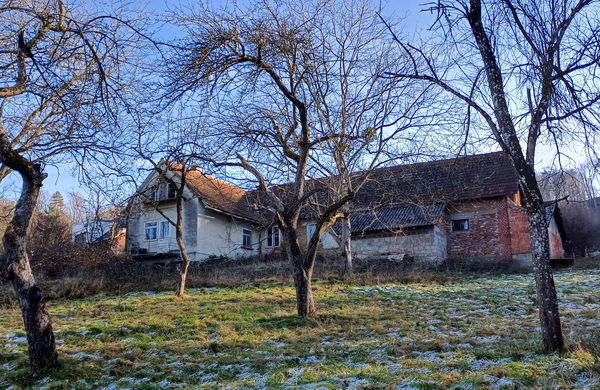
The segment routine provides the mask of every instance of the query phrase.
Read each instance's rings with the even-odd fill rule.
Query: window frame
[[[246,228],[242,228],[242,246],[240,246],[244,249],[252,249],[252,230]],[[248,241],[248,243],[246,243],[246,238]]]
[[[170,200],[178,198],[177,197],[177,187],[172,183],[169,182],[165,184],[167,185],[166,192],[166,200]]]
[[[167,220],[162,220],[159,225],[160,227],[158,234],[158,238],[163,239],[172,237],[171,236],[171,228],[170,230],[171,223]],[[166,226],[166,235],[163,235],[164,231],[163,226]]]
[[[470,220],[467,218],[463,218],[461,219],[453,219],[451,222],[451,226],[452,232],[465,232],[470,230]]]
[[[160,201],[160,187],[155,188],[157,189],[153,189],[152,196],[152,200],[157,202]]]
[[[280,246],[280,231],[278,226],[271,226],[267,228],[267,234],[266,247],[269,248],[275,248]]]
[[[158,221],[146,221],[144,225],[144,233],[145,241],[154,241],[158,239]],[[147,226],[151,224],[154,224],[154,238],[149,238],[148,232],[149,226]]]

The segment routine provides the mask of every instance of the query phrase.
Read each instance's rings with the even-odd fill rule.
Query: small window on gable
[[[280,243],[279,234],[279,230],[278,226],[272,226],[267,229],[267,247],[278,247]]]
[[[460,219],[458,220],[452,220],[452,231],[468,231],[469,229],[469,220],[467,219]]]
[[[160,189],[158,188],[157,187],[154,191],[153,189],[152,198],[155,201],[159,201],[160,199]]]
[[[247,249],[251,249],[252,247],[252,234],[251,230],[247,229],[242,229],[242,248]]]
[[[171,183],[168,183],[167,186],[167,199],[175,199],[176,195],[177,189],[175,185]]]

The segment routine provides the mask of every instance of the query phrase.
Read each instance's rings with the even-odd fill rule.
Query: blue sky
[[[410,38],[422,37],[423,35],[427,34],[426,30],[430,27],[434,19],[434,15],[426,11],[420,11],[425,7],[422,1],[391,1],[387,3],[386,9],[394,15],[403,19],[403,33]],[[47,166],[46,170],[48,177],[44,183],[44,191],[51,194],[57,190],[66,195],[70,192],[86,193],[85,188],[79,184],[78,180],[73,176],[71,167],[67,164],[62,164],[55,166]],[[185,1],[152,0],[146,3],[145,9],[156,14],[160,14],[168,10],[186,3]],[[0,195],[15,197],[19,191],[17,179],[3,183],[0,187],[0,192],[3,188],[9,192]],[[538,155],[542,161],[541,167],[550,164],[550,152],[541,148]],[[176,32],[168,27],[164,27],[160,33],[161,38],[166,39],[176,36]],[[217,5],[231,2],[228,0],[214,0],[213,4]],[[577,155],[576,150],[573,154]]]
[[[431,24],[433,19],[429,12],[418,12],[423,8],[421,1],[391,1],[386,8],[404,20],[405,29],[405,33],[410,36],[415,36],[427,29]],[[72,172],[72,168],[67,164],[59,164],[55,166],[47,166],[46,170],[48,177],[44,182],[43,190],[50,194],[59,191],[65,195],[71,192],[77,192],[85,194],[86,190],[78,181]],[[150,0],[144,8],[149,11],[157,14],[161,13],[185,3],[185,1]],[[18,195],[20,189],[17,180],[12,180],[2,185],[8,192],[5,196],[14,197]],[[163,28],[160,34],[167,38],[172,37],[175,32],[167,28]],[[218,0],[213,2],[215,4],[222,4],[227,3],[227,0]]]

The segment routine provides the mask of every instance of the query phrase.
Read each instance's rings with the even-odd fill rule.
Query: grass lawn
[[[203,388],[394,389],[550,388],[555,389],[600,388],[600,270],[579,270],[556,274],[565,335],[570,349],[563,354],[542,355],[532,275],[508,275],[474,278],[447,285],[391,284],[372,286],[351,286],[343,283],[322,281],[314,285],[319,318],[307,321],[292,315],[295,310],[294,291],[291,285],[260,283],[242,287],[192,289],[185,300],[174,299],[172,292],[142,292],[110,297],[50,302],[49,309],[54,319],[58,347],[63,367],[61,371],[30,377],[27,373],[26,343],[19,311],[15,309],[0,309],[0,388],[130,389]]]

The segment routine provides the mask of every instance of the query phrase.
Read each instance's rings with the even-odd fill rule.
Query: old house
[[[449,259],[528,263],[532,256],[527,216],[524,211],[515,171],[504,154],[499,152],[431,162],[380,168],[372,171],[366,184],[356,195],[350,206],[353,252],[356,257],[365,257],[401,259],[409,256],[419,261],[440,262]],[[201,260],[210,256],[240,257],[277,251],[281,243],[279,230],[255,208],[257,191],[247,191],[204,174],[197,168],[188,174],[185,191],[185,238],[189,253],[194,260]],[[177,251],[171,227],[162,215],[175,213],[173,194],[167,183],[156,183],[158,175],[152,173],[138,192],[153,201],[153,206],[142,196],[129,220],[127,246],[130,251],[141,258],[176,257]],[[560,213],[556,204],[548,203],[547,210],[552,258],[563,257]],[[339,250],[339,231],[335,227],[320,240],[324,250]],[[301,224],[301,243],[305,243],[315,229],[307,210],[305,219]]]
[[[188,253],[191,259],[199,261],[212,256],[223,256],[233,258],[255,255],[259,253],[261,235],[265,234],[261,226],[257,212],[251,209],[246,191],[205,174],[196,166],[187,173],[184,191],[184,237]],[[159,172],[153,171],[137,191],[137,195],[130,206],[127,233],[127,250],[139,259],[161,259],[178,258],[179,250],[176,242],[174,227],[168,220],[176,221],[175,190],[171,184],[161,179]],[[178,171],[166,171],[173,177],[178,178]],[[273,245],[273,234],[269,242]]]
[[[99,219],[87,219],[73,224],[72,229],[71,240],[73,244],[81,246],[100,245],[107,245],[115,252],[123,252],[125,248],[126,227],[122,220],[118,219],[105,220]]]

